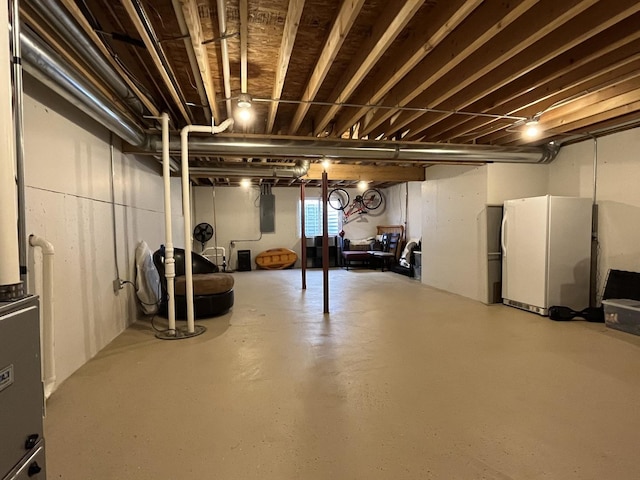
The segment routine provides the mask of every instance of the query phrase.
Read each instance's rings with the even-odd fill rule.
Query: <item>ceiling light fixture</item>
[[[524,125],[523,136],[528,139],[535,139],[539,137],[541,133],[541,129],[538,120],[534,118],[535,119],[528,120]]]
[[[358,182],[358,189],[361,191],[363,191],[367,189],[369,184],[369,182],[363,180]]]
[[[251,108],[252,104],[252,100],[251,96],[247,93],[240,93],[238,97],[237,104],[239,108]]]
[[[237,117],[241,122],[246,123],[251,119],[252,115],[252,99],[250,95],[246,93],[242,93],[238,96],[237,103]]]

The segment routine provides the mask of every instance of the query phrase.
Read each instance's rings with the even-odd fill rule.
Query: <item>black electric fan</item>
[[[194,239],[200,243],[202,247],[201,251],[204,251],[205,243],[211,239],[213,235],[214,230],[211,224],[205,223],[200,223],[194,228],[193,235]]]

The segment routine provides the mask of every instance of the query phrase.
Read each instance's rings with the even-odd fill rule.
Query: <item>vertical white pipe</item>
[[[172,221],[171,200],[170,179],[169,136],[169,117],[166,112],[161,114],[162,136],[162,150],[164,193],[165,233],[165,254],[164,259],[168,301],[168,327],[170,331],[175,331],[175,302],[174,289],[175,269],[174,248],[172,240]]]
[[[11,19],[12,26],[13,68],[13,110],[14,120],[17,190],[19,259],[21,279],[24,283],[24,289],[27,290],[27,240],[25,215],[26,211],[24,165],[24,136],[23,107],[23,85],[20,36],[20,17],[19,6],[20,0],[12,0]]]
[[[15,137],[12,106],[12,96],[9,21],[9,5],[7,0],[0,2],[0,58],[0,136],[1,140],[0,145],[0,288],[21,285],[19,262],[19,249],[17,227],[18,218],[17,213],[15,155]]]
[[[186,125],[181,131],[181,164],[182,198],[184,221],[185,253],[185,271],[186,293],[187,319],[187,329],[188,333],[194,333],[195,329],[194,320],[193,291],[192,253],[190,189],[189,180],[188,143],[188,137],[190,132],[206,133],[214,134],[219,133],[225,130],[233,124],[233,119],[229,118],[223,122],[218,126],[208,126]]]
[[[56,382],[55,367],[55,357],[54,352],[55,348],[54,333],[54,259],[55,251],[53,245],[45,239],[34,235],[30,235],[29,240],[30,245],[34,247],[40,247],[43,255],[43,289],[41,298],[42,312],[42,367],[45,398],[48,398],[54,391]]]
[[[181,151],[182,195],[182,201],[184,221],[184,231],[185,255],[184,259],[185,267],[186,297],[187,319],[187,329],[188,333],[194,333],[195,329],[194,320],[193,292],[192,253],[191,226],[190,192],[189,177],[188,150],[188,137],[189,133],[193,127],[187,124],[181,131]]]

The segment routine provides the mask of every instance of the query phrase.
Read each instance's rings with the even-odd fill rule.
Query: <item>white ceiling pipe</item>
[[[231,94],[230,77],[230,63],[227,44],[226,19],[226,4],[225,0],[217,0],[218,21],[221,38],[220,42],[223,73],[223,81],[226,101],[227,113],[227,118],[232,118]]]
[[[192,335],[195,331],[193,297],[193,289],[192,254],[192,238],[191,215],[189,174],[189,133],[203,133],[216,134],[224,131],[235,123],[232,118],[228,118],[218,126],[212,125],[208,126],[190,125],[185,126],[181,131],[181,151],[182,195],[184,222],[185,254],[185,273],[186,295],[187,317],[187,332]]]
[[[33,247],[40,247],[43,255],[43,288],[41,297],[42,333],[42,370],[44,386],[45,399],[48,399],[55,389],[56,384],[55,363],[54,312],[54,256],[55,252],[54,247],[49,241],[35,235],[30,235],[29,240],[29,244]]]
[[[163,148],[162,157],[164,188],[165,239],[164,267],[167,287],[168,303],[168,330],[175,333],[175,299],[174,295],[175,283],[175,267],[174,248],[172,238],[172,220],[171,197],[170,185],[171,177],[171,169],[168,146],[169,144],[169,117],[167,113],[162,113],[161,118]]]
[[[9,10],[8,1],[3,1],[0,7],[0,30],[4,32],[0,37],[0,136],[3,140],[0,144],[0,300],[12,300],[23,296],[23,285],[20,278],[17,205],[15,150],[15,135],[13,119],[11,71],[9,24],[8,14]]]

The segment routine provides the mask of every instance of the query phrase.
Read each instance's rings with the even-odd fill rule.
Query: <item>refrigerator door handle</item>
[[[505,211],[505,213],[502,220],[501,229],[501,235],[500,240],[503,256],[505,257],[507,256],[506,239],[505,229],[507,220],[507,214]]]

